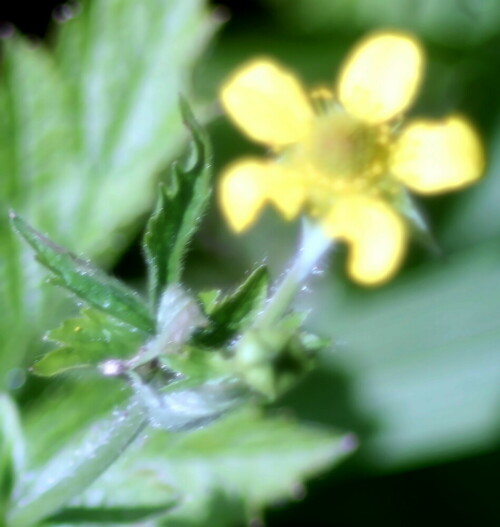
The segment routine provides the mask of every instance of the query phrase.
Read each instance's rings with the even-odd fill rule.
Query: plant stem
[[[319,225],[309,223],[304,219],[300,246],[295,259],[283,278],[273,295],[268,302],[260,318],[258,326],[263,327],[270,327],[279,321],[286,312],[294,298],[302,287],[305,281],[318,265],[321,259],[333,245],[332,239],[326,236],[323,230]]]
[[[61,452],[39,472],[35,475],[36,479],[30,487],[17,498],[13,507],[8,514],[8,527],[30,527],[37,524],[45,518],[56,512],[73,498],[79,495],[118,458],[121,454],[132,442],[145,426],[146,420],[142,406],[135,401],[120,411],[114,411],[112,419],[103,423],[79,444]]]

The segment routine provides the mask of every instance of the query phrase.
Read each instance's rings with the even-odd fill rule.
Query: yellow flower
[[[484,157],[480,141],[472,127],[460,116],[452,116],[439,120],[414,120],[402,126],[401,115],[413,102],[421,81],[424,59],[422,50],[417,41],[408,35],[397,33],[379,33],[370,36],[356,46],[342,67],[337,85],[333,91],[323,88],[308,95],[294,75],[273,61],[264,58],[251,61],[236,71],[222,87],[221,98],[225,110],[240,129],[250,138],[271,148],[274,156],[270,159],[248,158],[240,160],[226,168],[221,180],[220,199],[222,209],[231,227],[239,233],[252,225],[265,204],[270,203],[289,221],[303,211],[321,223],[329,236],[346,242],[350,246],[348,270],[353,279],[367,285],[377,284],[390,278],[400,265],[407,242],[408,232],[401,208],[405,187],[417,193],[430,194],[460,188],[477,180],[483,171]]]

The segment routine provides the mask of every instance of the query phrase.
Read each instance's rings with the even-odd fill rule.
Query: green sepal
[[[45,339],[58,343],[60,347],[48,353],[39,361],[34,364],[32,369],[35,374],[42,376],[51,376],[73,368],[90,367],[95,367],[100,363],[109,359],[128,359],[136,354],[141,345],[145,342],[147,335],[133,327],[94,309],[83,309],[80,317],[65,320],[61,326],[48,332]]]
[[[272,401],[294,386],[303,376],[313,368],[316,354],[322,349],[329,346],[330,342],[311,333],[300,331],[303,318],[302,314],[294,313],[286,317],[272,328],[253,327],[248,330],[234,348],[233,366],[235,374],[251,389]]]
[[[205,291],[198,293],[198,298],[203,308],[204,312],[209,316],[215,308],[216,309],[221,296],[221,290],[217,289]]]
[[[209,203],[212,185],[212,154],[207,134],[195,119],[186,101],[181,98],[180,106],[184,122],[192,135],[194,159],[190,168],[185,168],[176,163],[172,165],[167,184],[160,184],[158,200],[155,211],[148,221],[143,242],[143,246],[148,268],[150,297],[153,305],[157,305],[161,294],[167,285],[179,283],[181,278],[184,257],[189,244]]]
[[[125,524],[145,521],[164,514],[177,505],[179,499],[175,499],[162,505],[152,506],[118,507],[97,507],[93,508],[79,507],[75,507],[67,508],[47,519],[48,523],[64,524],[97,523],[112,524],[123,523]]]
[[[218,379],[234,377],[232,365],[229,360],[219,353],[210,353],[206,350],[195,346],[186,346],[181,353],[164,355],[159,358],[163,366],[180,374],[179,380],[172,383],[164,387],[165,390],[177,389],[177,386],[195,386]]]
[[[217,302],[213,294],[207,298],[211,301],[206,309],[209,320],[208,326],[197,333],[194,339],[197,345],[213,348],[221,347],[227,344],[250,325],[255,315],[262,310],[268,294],[268,274],[266,266],[261,266],[254,271],[239,288],[230,295]]]
[[[428,250],[435,255],[439,255],[442,251],[435,238],[424,215],[413,198],[408,191],[401,189],[394,201],[395,206],[403,216],[409,225],[412,236]]]
[[[117,280],[110,277],[100,270],[95,268],[88,262],[79,258],[66,249],[57,245],[33,228],[18,215],[11,213],[11,221],[13,226],[35,251],[37,260],[52,272],[51,282],[65,288],[90,305],[136,328],[149,334],[154,333],[154,322],[145,304],[136,293]]]

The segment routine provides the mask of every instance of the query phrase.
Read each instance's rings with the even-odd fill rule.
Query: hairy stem
[[[303,286],[305,281],[318,265],[321,259],[333,245],[332,239],[326,236],[322,228],[316,224],[312,224],[304,220],[300,246],[295,259],[286,273],[270,299],[260,318],[259,323],[259,327],[272,327],[285,314],[294,298]]]

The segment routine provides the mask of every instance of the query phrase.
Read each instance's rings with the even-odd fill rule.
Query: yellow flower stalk
[[[354,280],[367,285],[379,284],[390,278],[400,265],[407,245],[408,229],[399,205],[406,188],[419,194],[431,194],[461,188],[477,180],[483,171],[484,155],[480,140],[470,124],[459,115],[437,120],[417,119],[402,125],[402,115],[412,104],[420,86],[424,63],[423,51],[416,39],[406,34],[386,32],[371,35],[356,46],[343,65],[334,90],[324,88],[308,94],[294,75],[272,60],[264,58],[254,60],[242,66],[222,85],[221,100],[228,115],[247,136],[271,149],[273,158],[242,158],[226,169],[222,176],[219,196],[223,212],[233,230],[239,233],[251,227],[265,204],[272,204],[289,221],[304,212],[318,222],[329,237],[346,242],[349,246],[348,272]]]

